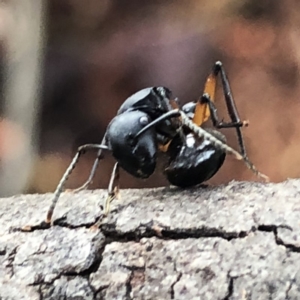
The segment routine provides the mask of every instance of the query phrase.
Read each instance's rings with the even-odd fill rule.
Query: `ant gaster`
[[[91,183],[99,162],[103,157],[103,151],[110,151],[116,160],[108,187],[108,195],[103,216],[108,215],[110,202],[119,195],[119,171],[120,167],[130,174],[138,178],[147,178],[152,175],[156,167],[157,153],[162,152],[168,156],[168,162],[164,172],[169,182],[174,185],[181,187],[194,186],[210,179],[221,167],[227,154],[233,155],[236,159],[243,160],[247,167],[259,177],[268,181],[268,177],[258,171],[247,156],[241,131],[241,127],[249,124],[240,120],[227,77],[221,62],[217,61],[206,81],[203,95],[196,101],[187,103],[180,108],[177,99],[172,99],[170,89],[163,87],[152,87],[144,89],[127,98],[109,124],[101,144],[88,144],[80,147],[58,185],[46,218],[46,224],[50,224],[55,206],[67,180],[75,166],[81,154],[90,149],[98,150],[97,156],[88,179],[84,185],[74,191],[85,189]],[[221,77],[225,101],[231,122],[219,122],[215,105],[215,93],[218,75]],[[225,136],[218,131],[221,128],[235,128],[240,150],[239,152],[227,145]],[[211,117],[214,129],[204,129],[200,126]]]

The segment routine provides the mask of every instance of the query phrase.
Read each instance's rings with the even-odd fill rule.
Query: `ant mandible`
[[[56,204],[68,178],[78,161],[81,154],[91,149],[98,150],[97,156],[88,179],[84,185],[74,191],[86,189],[92,181],[99,162],[103,157],[103,151],[110,151],[116,160],[111,176],[108,188],[108,192],[103,217],[108,215],[110,202],[119,195],[119,171],[120,167],[133,176],[139,178],[147,178],[152,175],[156,167],[157,155],[160,151],[168,156],[168,162],[164,172],[169,182],[176,186],[183,187],[194,186],[210,179],[221,168],[227,154],[233,155],[237,160],[243,160],[247,167],[258,176],[267,181],[268,177],[257,170],[247,156],[241,131],[241,127],[247,126],[248,122],[240,120],[225,71],[221,62],[217,61],[214,66],[206,81],[203,95],[196,101],[187,103],[180,108],[177,99],[172,99],[170,89],[163,87],[152,87],[143,89],[126,99],[119,109],[116,115],[109,124],[101,144],[87,144],[80,147],[58,185],[46,217],[46,224],[50,224]],[[217,110],[214,103],[218,75],[220,75],[227,109],[232,122],[220,122],[217,115]],[[222,128],[235,128],[237,136],[240,152],[235,150],[226,144],[226,139],[224,135],[216,130]],[[211,117],[214,129],[204,129],[200,126]]]

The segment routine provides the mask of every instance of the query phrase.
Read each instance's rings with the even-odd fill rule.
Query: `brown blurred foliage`
[[[205,80],[215,60],[222,60],[227,71],[241,118],[250,121],[250,126],[243,131],[249,156],[260,170],[270,176],[272,181],[281,181],[288,177],[300,177],[299,128],[298,124],[300,109],[299,101],[300,91],[299,77],[300,45],[298,30],[300,23],[300,5],[294,0],[279,1],[267,0],[248,0],[244,1],[226,0],[191,0],[179,1],[171,0],[142,2],[137,0],[118,1],[114,0],[48,0],[46,21],[47,37],[43,70],[43,86],[39,119],[39,152],[27,190],[40,192],[53,191],[79,145],[101,141],[105,128],[123,101],[134,92],[148,86],[161,85],[169,87],[182,103],[196,99],[202,93]],[[211,181],[216,184],[236,179],[256,180],[254,176],[241,163],[228,158],[223,168]],[[88,176],[95,154],[91,153],[84,156],[68,182],[68,187],[76,187],[82,184]],[[168,184],[159,171],[146,181],[138,180],[122,172],[121,187],[144,187]],[[109,156],[101,163],[92,187],[106,187],[114,160]],[[227,117],[221,89],[219,87],[217,104],[220,116]],[[224,130],[232,146],[237,147],[234,132],[230,130]]]

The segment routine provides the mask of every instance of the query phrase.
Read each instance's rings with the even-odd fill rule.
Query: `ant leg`
[[[202,97],[201,97],[195,102],[191,102],[196,104],[195,105],[194,114],[192,119],[194,123],[200,126],[209,119],[210,115],[210,111],[208,106],[207,103],[202,101]],[[208,94],[211,100],[214,101],[215,96],[216,82],[216,78],[214,74],[210,74],[207,78],[205,85],[204,92],[203,94]]]
[[[230,87],[229,82],[222,64],[219,60],[214,65],[212,71],[207,78],[205,83],[203,95],[200,98],[195,105],[195,112],[193,118],[193,122],[199,126],[201,126],[210,116],[212,120],[215,127],[220,128],[236,128],[238,139],[239,144],[242,153],[246,155],[243,139],[239,128],[243,126],[247,126],[249,122],[241,122],[241,121],[238,115],[236,106],[232,96],[232,93]],[[219,122],[217,116],[216,109],[214,105],[215,99],[215,95],[217,83],[217,78],[220,73],[227,109],[227,110],[231,118],[232,123]]]
[[[224,96],[229,116],[230,116],[232,123],[234,123],[238,124],[242,123],[238,114],[238,113],[235,102],[233,98],[228,78],[227,77],[226,73],[222,64],[219,60],[218,62],[215,63],[215,74],[216,74],[220,73],[222,82]],[[236,131],[239,145],[241,152],[244,157],[248,159],[246,152],[246,151],[240,126],[235,126]]]
[[[75,189],[68,189],[68,192],[76,193],[80,191],[84,190],[91,184],[96,171],[100,161],[102,157],[102,149],[100,149],[97,154],[97,156],[95,160],[88,178],[86,182],[81,186]]]
[[[104,216],[107,216],[110,210],[110,204],[115,198],[119,199],[120,198],[119,187],[119,177],[120,179],[119,170],[119,166],[118,162],[116,163],[115,163],[111,176],[108,188],[108,196],[105,203]]]
[[[87,188],[92,182],[98,166],[100,161],[102,158],[102,153],[103,149],[99,149],[97,156],[95,160],[88,178],[86,182],[81,186],[75,189],[69,189],[68,191],[75,193],[76,193]],[[106,135],[102,138],[101,144],[104,145],[106,140]]]
[[[47,224],[51,223],[53,213],[56,205],[61,193],[62,193],[65,183],[75,167],[79,159],[79,158],[85,151],[93,149],[104,150],[108,150],[108,148],[106,145],[96,144],[87,144],[80,147],[79,147],[77,152],[70,164],[59,183],[54,193],[54,196],[51,204],[48,210],[45,223],[46,222]]]
[[[247,155],[241,130],[241,124],[246,124],[247,126],[248,122],[241,122],[237,109],[235,102],[233,98],[229,82],[224,68],[221,62],[219,61],[215,63],[215,70],[216,74],[220,72],[225,100],[228,112],[232,122],[235,126],[236,132],[241,153],[245,162],[247,162],[248,168],[254,172],[258,176],[264,178],[265,181],[269,181],[269,177],[259,172],[254,165],[250,160]]]
[[[203,103],[207,103],[208,106],[210,111],[210,116],[214,127],[219,129],[224,128],[229,128],[244,127],[248,126],[248,121],[246,121],[240,122],[242,121],[236,122],[227,122],[219,121],[218,115],[217,114],[217,110],[215,106],[215,105],[210,98],[209,94],[203,94],[202,98],[201,96],[201,100]]]
[[[203,96],[199,100],[196,106],[195,115],[193,121],[198,118],[199,120],[203,122],[207,120],[210,115],[213,123],[216,128],[235,128],[236,130],[237,137],[240,150],[245,162],[247,161],[248,166],[255,174],[266,179],[268,177],[260,173],[250,161],[247,155],[241,130],[241,127],[249,125],[247,121],[241,122],[232,94],[229,82],[224,68],[221,62],[217,61],[214,65],[212,73],[208,77],[205,85],[204,92]],[[227,108],[228,113],[231,119],[231,123],[220,122],[218,121],[217,112],[214,103],[215,92],[217,80],[219,73],[222,81],[223,91]],[[196,115],[197,107],[200,112],[206,112],[205,118]],[[209,109],[209,114],[204,110]],[[200,126],[202,123],[195,123]]]
[[[202,100],[207,102],[208,106],[209,106],[211,117],[214,127],[219,128],[217,129],[224,128],[235,128],[237,132],[239,145],[241,153],[242,157],[243,155],[243,160],[248,163],[247,164],[248,168],[253,171],[256,175],[265,179],[266,181],[269,180],[267,176],[261,173],[256,169],[255,165],[251,162],[246,153],[245,147],[240,127],[247,126],[248,126],[248,122],[247,121],[241,122],[239,118],[234,119],[238,121],[233,121],[229,123],[221,122],[219,122],[217,114],[217,109],[216,109],[214,104],[210,99],[208,94],[204,94],[202,97]]]
[[[90,228],[94,230],[98,228],[102,222],[103,219],[108,216],[110,209],[110,203],[116,198],[120,199],[119,188],[119,165],[117,161],[114,166],[109,183],[108,190],[108,196],[106,199],[104,208],[104,212],[101,216],[99,220]]]
[[[221,70],[224,71],[222,65],[221,61],[217,61],[214,65],[211,72],[207,77],[204,87],[203,95],[208,95],[211,101],[211,102],[215,102],[215,97],[217,85],[217,81],[218,75]],[[201,126],[203,123],[209,119],[211,113],[211,109],[208,106],[206,101],[203,101],[203,96],[202,96],[197,100],[199,101],[194,102],[196,107],[194,111],[193,122],[199,126]],[[229,84],[228,85],[228,91],[230,91]]]

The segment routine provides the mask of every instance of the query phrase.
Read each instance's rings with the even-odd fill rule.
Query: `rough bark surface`
[[[106,196],[106,191],[98,190],[81,192],[76,194],[66,193],[62,195],[54,214],[55,225],[47,229],[37,226],[45,217],[52,195],[20,195],[0,200],[0,299],[187,299],[300,299],[300,180],[293,179],[277,184],[265,184],[253,182],[234,182],[216,187],[202,187],[186,190],[171,188],[121,190],[122,199],[112,203],[112,212],[99,229],[90,228],[101,215],[101,208]],[[19,229],[25,225],[37,225],[32,232],[23,232]]]

